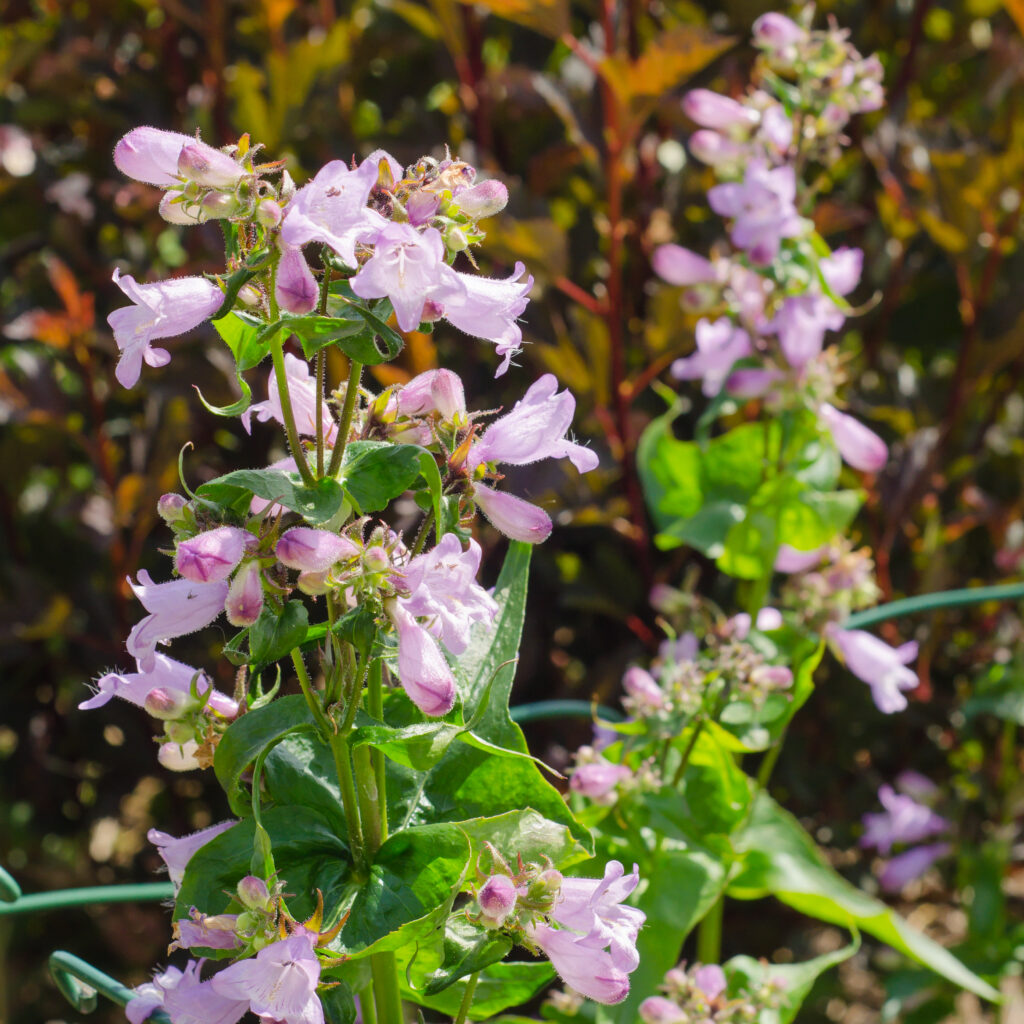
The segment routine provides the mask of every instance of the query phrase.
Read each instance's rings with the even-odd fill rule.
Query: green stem
[[[1010,584],[935,592],[895,601],[851,615],[841,626],[846,629],[859,629],[898,617],[941,608],[956,607],[991,601],[1004,601],[1024,599],[1024,583]]]
[[[672,780],[673,789],[678,786],[682,779],[696,743],[704,728],[706,719],[702,717],[697,724],[693,732],[682,756],[682,760],[677,768]]]
[[[322,479],[324,475],[324,441],[323,400],[326,371],[326,354],[324,349],[320,349],[316,355],[316,403],[315,416],[316,438],[316,475],[318,479]]]
[[[374,954],[370,956],[374,995],[378,1020],[382,1024],[403,1024],[404,1019],[401,994],[398,982],[397,965],[394,953],[389,951]]]
[[[434,519],[434,510],[430,509],[422,521],[412,549],[410,553],[413,558],[423,550],[427,538],[429,534],[430,527]]]
[[[334,729],[327,717],[321,702],[313,692],[312,684],[304,663],[300,649],[295,648],[290,652],[303,695],[324,741],[329,741],[334,732]]]
[[[372,983],[368,983],[365,987],[359,991],[358,995],[359,999],[359,1005],[363,1024],[378,1024],[377,1020],[376,1007],[373,995],[373,990]]]
[[[7,871],[0,867],[0,901],[5,902],[13,902],[18,900],[22,896],[22,892],[18,883]]]
[[[26,895],[11,903],[0,903],[0,916],[60,910],[71,907],[101,904],[163,900],[174,896],[174,886],[169,882],[150,883],[74,888]]]
[[[349,831],[349,837],[353,855],[353,861],[357,874],[365,876],[367,871],[365,847],[356,791],[349,745],[345,738],[336,735],[331,737],[330,744],[338,777],[342,802]]]
[[[479,972],[475,972],[468,978],[466,989],[461,1002],[454,1024],[464,1024],[466,1022],[479,977]]]
[[[123,1007],[136,995],[133,991],[83,960],[64,951],[55,951],[49,958],[50,972],[58,989],[79,1013],[89,1013],[95,1008],[97,993]],[[156,1010],[146,1019],[163,1024],[170,1024],[170,1017],[163,1010]]]
[[[589,702],[580,700],[551,700],[519,705],[510,709],[510,715],[513,721],[520,724],[536,721],[568,717],[591,718],[595,716],[612,723],[622,722],[625,718],[620,711],[606,706],[594,705]]]
[[[767,789],[768,783],[778,759],[786,736],[786,730],[784,729],[774,744],[765,754],[759,767],[757,779],[758,785],[762,790]]]
[[[383,840],[381,826],[380,803],[380,794],[376,773],[371,759],[369,746],[359,745],[353,751],[353,759],[357,794],[364,835],[367,859],[371,860],[382,844]]]
[[[698,926],[697,937],[697,960],[703,964],[718,964],[721,954],[721,945],[724,903],[724,897],[720,897],[707,913]]]
[[[352,362],[343,406],[341,412],[336,441],[327,474],[332,478],[336,478],[341,468],[345,450],[347,445],[359,392],[363,364],[358,362]]]
[[[270,347],[287,439],[299,473],[306,486],[314,486],[316,481],[309,467],[305,451],[302,446],[295,422],[287,380],[283,354],[283,342],[279,330],[271,343]]]

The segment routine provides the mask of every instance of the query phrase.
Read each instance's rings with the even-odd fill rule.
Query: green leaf
[[[248,314],[233,312],[221,319],[213,321],[213,325],[234,356],[238,371],[246,371],[256,366],[265,358],[269,351],[269,342],[260,341],[260,335],[265,326],[262,321]]]
[[[302,643],[308,630],[308,613],[304,604],[296,599],[286,603],[280,612],[276,612],[265,604],[259,618],[249,629],[250,664],[257,670],[280,659]]]
[[[365,321],[360,317],[354,315],[350,317],[323,317],[316,315],[298,317],[287,317],[283,319],[283,329],[299,338],[305,356],[309,360],[320,350],[342,339],[349,339],[366,331]]]
[[[860,945],[859,939],[845,947],[804,962],[795,964],[768,964],[748,956],[735,956],[724,964],[723,968],[728,984],[728,995],[733,998],[741,998],[746,992],[755,991],[762,984],[770,980],[781,984],[783,990],[777,1010],[764,1012],[758,1019],[758,1024],[791,1024],[818,977],[826,971],[844,962],[856,953]]]
[[[214,756],[214,769],[234,813],[244,816],[250,814],[250,795],[241,785],[241,778],[262,751],[296,729],[313,727],[313,718],[305,699],[300,694],[282,697],[263,707],[243,714],[232,723],[221,737]]]
[[[851,885],[829,866],[814,842],[792,816],[763,792],[756,797],[748,825],[733,838],[737,851],[746,854],[741,871],[729,882],[728,895],[741,899],[757,899],[772,894],[782,902],[814,918],[869,933],[954,983],[990,1001],[1000,998],[994,988],[972,972],[948,951],[913,928],[890,908]]]
[[[313,487],[304,486],[298,473],[287,473],[279,470],[266,469],[262,470],[238,470],[219,477],[200,486],[196,492],[198,496],[224,506],[234,506],[247,496],[256,496],[279,504],[298,513],[311,524],[322,524],[330,520],[341,508],[344,501],[344,491],[337,481],[327,478],[317,481]]]
[[[375,365],[396,358],[404,346],[404,337],[385,322],[392,312],[391,304],[385,301],[377,305],[378,312],[371,311],[363,306],[363,301],[352,292],[348,280],[331,283],[328,304],[328,311],[332,317],[347,321],[359,317],[363,322],[363,331],[353,336],[339,339],[337,345],[349,358],[367,365]]]
[[[505,962],[493,963],[480,974],[469,1015],[470,1020],[486,1020],[507,1009],[528,1002],[554,979],[555,973],[549,962],[544,961],[524,962]],[[454,1018],[458,1011],[465,989],[465,982],[460,982],[430,997],[422,993],[410,993],[409,998],[424,1006]]]
[[[408,973],[413,998],[419,994],[426,996],[436,995],[460,979],[502,960],[514,945],[510,937],[470,922],[465,916],[457,915],[448,920],[434,957],[427,956],[422,947],[417,951]]]
[[[324,893],[327,926],[339,919],[341,912],[341,895],[351,883],[349,854],[346,844],[320,815],[307,806],[267,808],[262,815],[262,822],[271,839],[276,864],[287,893],[289,910],[300,919],[312,913],[316,905],[316,888]],[[256,823],[250,818],[221,833],[195,853],[187,865],[174,910],[174,919],[185,917],[193,906],[204,913],[217,914],[226,911],[239,880],[249,873]],[[214,956],[231,956],[231,950],[214,951]]]
[[[342,481],[349,498],[361,514],[382,510],[387,507],[391,500],[410,489],[421,474],[422,466],[421,457],[426,454],[437,472],[433,457],[419,446],[377,441],[353,441],[346,447],[342,471]]]

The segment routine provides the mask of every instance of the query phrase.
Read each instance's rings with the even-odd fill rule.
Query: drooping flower
[[[753,159],[747,166],[742,184],[732,182],[713,186],[708,193],[709,204],[716,213],[733,220],[730,236],[735,245],[747,251],[753,264],[768,264],[776,257],[781,239],[797,237],[807,231],[807,223],[795,209],[796,186],[795,171],[791,164],[769,169],[763,161]]]
[[[290,568],[306,572],[324,572],[340,561],[355,557],[359,552],[355,544],[347,538],[325,530],[318,530],[307,527],[295,527],[282,534],[277,543],[275,553],[279,561]]]
[[[843,459],[854,468],[866,472],[877,472],[883,468],[888,458],[887,446],[880,437],[853,417],[840,411],[827,403],[822,403],[817,412],[830,432]]]
[[[201,277],[186,277],[139,285],[131,275],[122,275],[116,267],[112,279],[134,304],[114,310],[107,319],[121,354],[115,374],[122,387],[131,388],[138,382],[143,361],[154,367],[165,366],[171,359],[166,349],[150,347],[154,340],[178,336],[192,330],[211,317],[222,304],[223,294],[217,285]]]
[[[601,756],[597,754],[594,759],[577,765],[571,774],[570,789],[598,803],[614,802],[614,793],[619,783],[631,778],[633,774],[628,767],[611,763]]]
[[[368,158],[355,170],[349,169],[343,161],[333,161],[325,165],[311,181],[297,191],[287,205],[280,231],[281,242],[291,247],[300,247],[312,242],[320,242],[332,248],[348,266],[357,267],[355,248],[357,241],[370,239],[387,224],[382,216],[366,206],[369,195],[378,178],[378,162]]]
[[[281,309],[293,314],[301,315],[311,312],[316,306],[319,292],[316,280],[300,247],[286,246],[279,262],[275,282],[275,297]]]
[[[690,119],[705,128],[726,131],[735,128],[742,130],[748,129],[758,123],[758,112],[726,96],[704,89],[695,89],[688,92],[682,101],[683,110]]]
[[[458,656],[465,652],[469,642],[471,628],[476,623],[491,625],[499,608],[491,595],[476,582],[482,554],[481,546],[471,538],[465,551],[456,534],[447,533],[435,548],[414,557],[402,571],[398,582],[409,594],[398,598],[398,605],[407,613],[425,622],[426,628],[445,645],[451,653]]]
[[[652,266],[656,273],[670,284],[681,286],[713,282],[716,278],[714,267],[710,261],[687,249],[675,244],[665,244],[656,249],[652,258]]]
[[[394,308],[399,327],[405,331],[412,331],[421,323],[424,306],[428,300],[443,306],[445,302],[465,295],[465,285],[445,261],[445,246],[441,233],[434,228],[428,228],[421,233],[408,224],[391,222],[375,238],[374,254],[351,280],[353,293],[365,299],[388,298]]]
[[[196,692],[202,698],[213,688],[209,678],[200,670],[158,653],[154,657],[153,667],[148,671],[143,671],[140,666],[138,672],[123,674],[112,672],[106,674],[97,680],[95,694],[78,705],[79,709],[89,710],[104,706],[115,696],[126,700],[140,707],[145,707],[147,698],[153,690],[180,694],[184,697],[190,696],[193,680],[196,680]],[[227,718],[233,718],[238,712],[238,705],[234,700],[214,688],[205,702],[206,707]]]
[[[879,881],[883,888],[891,892],[897,892],[910,882],[924,874],[936,861],[950,853],[952,848],[949,843],[942,842],[912,848],[892,858],[886,865],[879,877]]]
[[[457,690],[453,674],[432,635],[396,602],[390,602],[387,610],[398,635],[398,655],[397,662],[399,682],[410,698],[425,715],[439,717],[448,713],[454,706]]]
[[[183,134],[144,126],[131,130],[119,140],[114,149],[114,163],[122,173],[138,181],[157,186],[173,186],[179,184],[178,160],[183,147],[196,142],[194,138]]]
[[[247,550],[256,543],[256,538],[246,530],[229,526],[222,526],[201,533],[178,544],[175,559],[175,567],[182,577],[195,583],[211,583],[226,580],[238,565]]]
[[[236,820],[227,820],[190,834],[177,838],[156,829],[150,829],[147,835],[148,840],[156,847],[167,868],[169,877],[176,890],[181,884],[187,864],[195,853],[218,835],[224,832],[236,824]]]
[[[632,666],[625,672],[622,682],[628,696],[631,711],[641,717],[654,714],[666,707],[668,702],[665,693],[651,674],[640,666]]]
[[[874,847],[884,855],[888,855],[896,843],[915,843],[943,832],[952,827],[952,823],[928,807],[919,803],[909,795],[897,793],[891,786],[882,785],[877,794],[885,810],[881,813],[867,813],[861,818],[866,829],[859,842],[862,847]]]
[[[454,198],[455,204],[462,213],[473,220],[479,220],[493,216],[506,207],[508,200],[508,189],[503,183],[495,179],[490,179],[456,191]]]
[[[838,647],[848,669],[871,687],[873,700],[881,712],[888,714],[904,710],[908,703],[902,691],[911,690],[917,687],[919,680],[916,674],[906,666],[917,656],[918,644],[912,641],[895,648],[863,630],[844,630],[833,626],[827,633],[828,638]]]
[[[671,374],[678,379],[687,380],[702,379],[702,392],[709,397],[717,396],[736,361],[751,355],[753,351],[749,334],[726,316],[712,322],[704,318],[699,320],[695,330],[696,350],[691,356],[674,361],[671,367]]]
[[[542,922],[527,929],[529,937],[545,954],[562,980],[585,997],[606,1005],[621,1003],[629,995],[629,975],[615,966],[611,954],[602,948],[596,948],[586,943],[584,937],[566,929],[556,929]]]
[[[297,431],[304,436],[316,436],[317,383],[307,362],[290,353],[285,353],[284,360],[286,381]],[[275,371],[271,369],[268,379],[267,400],[251,405],[240,417],[243,428],[251,434],[253,414],[260,422],[266,422],[272,419],[283,425],[284,421]],[[322,417],[325,440],[329,447],[334,445],[337,433],[337,425],[324,398],[321,395]]]
[[[173,923],[174,940],[171,949],[184,948],[234,949],[242,947],[244,943],[237,933],[238,914],[207,915],[192,907],[187,918],[179,919]]]
[[[258,561],[252,560],[244,563],[232,581],[225,599],[224,608],[229,623],[237,627],[242,628],[253,625],[259,618],[264,604],[264,598],[261,566]]]
[[[553,525],[549,516],[539,507],[516,496],[490,488],[478,482],[474,488],[474,501],[494,527],[509,538],[532,544],[541,543],[550,535]]]
[[[214,991],[223,998],[246,1002],[251,1010],[267,1024],[282,1022],[289,1024],[324,1024],[323,1008],[315,992],[320,978],[320,962],[314,950],[315,937],[313,933],[302,930],[287,938],[271,944],[260,950],[255,957],[234,963],[210,980]]]
[[[464,388],[461,378],[452,371],[445,369],[435,369],[419,374],[402,387],[397,393],[396,406],[399,415],[412,417],[437,412],[446,421],[466,418],[466,408]]]
[[[141,673],[154,670],[157,643],[194,632],[212,623],[223,609],[228,590],[227,582],[197,583],[185,579],[156,584],[145,569],[138,572],[138,583],[128,583],[149,614],[134,626],[127,640],[127,649],[138,661]]]

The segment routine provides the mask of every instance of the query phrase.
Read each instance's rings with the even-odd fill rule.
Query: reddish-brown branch
[[[563,277],[554,278],[553,283],[556,288],[595,315],[603,318],[608,315],[608,308],[606,304],[567,278]]]

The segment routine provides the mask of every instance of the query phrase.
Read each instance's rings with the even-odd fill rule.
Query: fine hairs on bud
[[[514,910],[517,902],[517,890],[514,882],[508,875],[497,874],[489,877],[480,888],[477,898],[483,921],[487,927],[496,928],[501,927]]]

